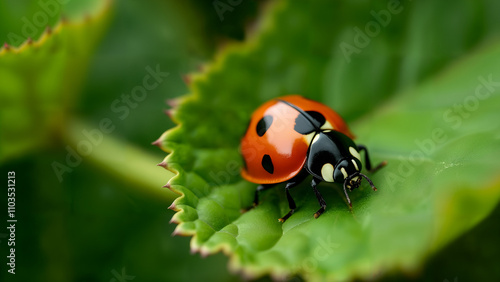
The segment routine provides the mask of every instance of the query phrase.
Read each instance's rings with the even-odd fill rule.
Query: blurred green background
[[[60,122],[48,123],[45,134],[34,131],[15,133],[22,137],[31,139],[31,144],[10,154],[7,147],[1,148],[1,171],[6,180],[7,171],[16,171],[16,273],[14,277],[6,271],[7,229],[0,230],[0,262],[2,266],[1,281],[120,281],[119,275],[126,273],[133,281],[241,281],[242,277],[227,270],[227,258],[221,254],[203,258],[189,252],[189,238],[170,236],[176,225],[168,223],[174,212],[167,209],[175,195],[161,186],[168,180],[169,174],[155,164],[163,160],[165,154],[150,143],[173,124],[163,112],[167,107],[164,100],[188,93],[183,76],[213,59],[219,47],[229,41],[245,41],[245,28],[252,27],[266,1],[244,1],[220,18],[212,1],[151,1],[114,1],[109,13],[109,22],[98,38],[91,54],[81,64],[81,82],[74,82],[74,100],[65,105]],[[383,280],[399,280],[403,279],[433,281],[470,281],[493,280],[500,277],[499,260],[500,247],[498,243],[500,211],[498,207],[485,221],[431,258],[419,273],[409,275],[396,273],[385,276]],[[81,163],[59,181],[52,167],[53,162],[65,163],[68,144],[74,145],[78,143],[70,132],[86,128],[90,130],[97,128],[103,118],[111,118],[116,128],[110,135],[104,135],[102,149],[96,148],[94,154],[101,154],[109,146],[117,145],[115,160],[102,159],[98,156],[84,157]],[[42,9],[38,1],[1,1],[0,6],[0,41],[13,46],[21,45],[8,35],[13,32],[23,37],[24,18],[31,19]],[[122,120],[110,108],[114,101],[141,83],[148,65],[154,69],[157,65],[170,75]],[[48,19],[47,25],[54,27],[63,16],[77,22],[103,8],[97,1],[79,1],[74,0]],[[0,102],[4,103],[0,130],[4,139],[10,138],[18,143],[17,138],[4,134],[19,120],[7,114],[8,91],[8,87],[0,88]],[[27,64],[25,69],[37,74],[46,72],[42,65],[36,65],[39,69]],[[126,164],[139,154],[151,163]],[[9,85],[9,77],[0,71],[0,85]],[[481,35],[469,31],[467,42],[472,42]],[[6,191],[1,194],[1,207],[7,207]],[[444,50],[436,50],[435,56],[452,56]],[[33,39],[38,38],[45,28],[38,28]],[[69,77],[59,77],[58,83],[73,79]],[[2,225],[6,225],[6,213],[2,212]],[[142,187],[140,178],[148,178]],[[472,49],[473,43],[463,45]],[[492,32],[482,28],[482,33]]]

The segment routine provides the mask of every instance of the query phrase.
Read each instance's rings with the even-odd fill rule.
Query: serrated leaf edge
[[[65,28],[72,26],[76,26],[83,25],[91,21],[93,21],[104,16],[112,7],[113,0],[105,0],[106,2],[100,10],[96,14],[92,15],[87,15],[81,20],[69,21],[67,18],[63,17],[60,18],[58,23],[53,27],[47,26],[44,31],[37,40],[33,40],[33,39],[29,37],[22,43],[18,47],[12,46],[6,43],[0,47],[0,58],[5,55],[10,53],[17,54],[21,53],[27,50],[31,47],[41,47],[48,40],[53,36],[58,34]]]

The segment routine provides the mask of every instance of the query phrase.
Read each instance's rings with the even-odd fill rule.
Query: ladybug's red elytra
[[[313,176],[311,185],[321,207],[314,215],[316,219],[325,211],[326,203],[316,187],[321,181],[343,183],[344,192],[349,205],[353,207],[346,191],[358,188],[363,177],[368,181],[374,191],[377,191],[371,180],[361,172],[362,167],[360,151],[365,151],[365,164],[368,171],[373,173],[387,163],[383,162],[372,168],[366,147],[353,142],[354,137],[340,115],[324,104],[296,95],[290,95],[268,101],[258,108],[253,114],[247,131],[241,142],[241,151],[244,161],[244,166],[241,172],[243,178],[251,182],[259,184],[255,193],[254,206],[259,204],[259,192],[272,187],[280,183],[286,182],[285,189],[290,211],[279,220],[283,222],[292,215],[296,207],[289,190],[300,183],[309,175]]]

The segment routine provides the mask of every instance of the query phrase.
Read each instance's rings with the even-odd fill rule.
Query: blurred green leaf
[[[85,5],[78,5],[80,14],[94,12],[83,19],[72,21],[75,16],[69,17],[67,21],[62,21],[52,29],[45,30],[39,39],[34,41],[30,40],[17,47],[4,46],[0,51],[0,113],[0,162],[18,156],[31,149],[38,148],[49,140],[65,123],[79,91],[84,78],[90,57],[109,20],[111,1],[90,1]],[[75,14],[78,9],[72,7],[71,12]],[[88,7],[91,2],[94,6]]]
[[[172,190],[182,195],[171,206],[177,211],[172,220],[179,224],[174,233],[193,236],[191,243],[192,250],[210,254],[221,250],[230,255],[232,267],[254,277],[268,273],[278,277],[300,274],[310,279],[343,280],[356,277],[369,278],[398,269],[414,271],[420,267],[425,258],[476,224],[492,210],[500,196],[500,179],[495,175],[500,167],[500,146],[499,124],[491,121],[498,119],[500,76],[500,44],[496,40],[500,25],[492,10],[499,7],[492,1],[457,1],[453,7],[430,1],[404,2],[396,8],[389,3],[325,1],[303,2],[277,2],[263,22],[261,31],[247,43],[230,47],[203,73],[193,76],[190,95],[180,100],[172,115],[180,125],[161,136],[163,149],[171,153],[167,158],[168,168],[177,174],[169,183]],[[242,180],[238,173],[241,162],[238,147],[252,111],[269,98],[296,93],[321,101],[339,111],[350,123],[358,141],[368,146],[375,162],[387,160],[389,165],[371,178],[380,190],[374,194],[366,184],[352,193],[353,211],[349,211],[338,184],[323,184],[319,187],[328,205],[326,213],[317,220],[312,217],[318,206],[308,181],[291,191],[298,207],[294,215],[282,225],[276,220],[289,210],[282,188],[264,192],[258,207],[244,214],[239,211],[251,205],[256,185]],[[386,16],[387,25],[379,23],[380,31],[363,47],[355,42],[359,32],[355,28],[363,29],[374,20],[374,14]],[[347,57],[341,47],[344,42],[359,50]],[[457,32],[457,21],[462,28]]]
[[[16,231],[16,265],[18,269],[15,278],[19,281],[103,281],[120,280],[119,274],[124,267],[127,274],[135,276],[135,281],[233,281],[238,278],[224,269],[228,257],[221,255],[204,258],[185,252],[191,238],[170,238],[176,225],[167,223],[173,212],[166,209],[175,194],[162,186],[172,174],[165,174],[163,168],[154,166],[163,159],[162,152],[150,143],[157,138],[158,129],[173,125],[164,112],[166,95],[169,99],[187,92],[181,75],[197,67],[204,58],[200,53],[208,55],[213,48],[201,35],[205,35],[205,27],[199,19],[198,7],[179,1],[154,0],[145,2],[131,1],[115,1],[113,8],[113,17],[107,33],[99,43],[96,52],[87,60],[90,66],[84,87],[78,91],[83,95],[75,99],[76,105],[70,111],[69,122],[65,122],[62,134],[41,150],[33,150],[19,158],[15,157],[0,165],[2,171],[15,170],[18,176],[16,198],[20,223]],[[153,68],[158,64],[171,75],[157,88],[148,93],[148,97],[136,108],[131,110],[128,118],[122,121],[110,108],[111,103],[123,93],[130,93],[133,88],[142,82],[148,65]],[[105,134],[101,143],[93,147],[90,156],[82,156],[82,162],[65,175],[61,183],[50,165],[55,161],[66,164],[67,157],[66,144],[76,149],[79,142],[89,137],[82,135],[83,128],[93,132],[104,118],[111,118],[116,128],[111,134]],[[0,277],[0,281],[11,281],[12,275],[5,271]],[[1,244],[1,253],[8,253],[7,244]],[[5,264],[9,258],[3,257],[0,262]],[[72,3],[81,3],[89,1],[68,1]],[[84,123],[74,123],[75,119]]]
[[[98,13],[102,8],[103,4],[107,5],[110,1],[91,0],[81,1],[47,0],[5,0],[0,2],[0,43],[5,43],[11,46],[19,47],[23,42],[29,38],[35,40],[40,37],[47,27],[53,27],[57,25],[61,18],[74,22]]]

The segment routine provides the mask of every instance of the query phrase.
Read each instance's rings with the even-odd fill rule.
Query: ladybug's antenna
[[[355,172],[346,178],[343,184],[343,187],[346,198],[350,207],[352,208],[352,204],[350,199],[348,195],[346,187],[348,183],[349,183],[351,179],[357,176],[359,176],[363,177],[367,180],[371,187],[374,191],[377,191],[377,189],[374,185],[372,181],[365,175],[359,172]]]
[[[377,191],[377,189],[374,185],[372,181],[365,175],[361,173],[358,172],[357,174],[365,178],[368,182],[373,190],[373,191]]]
[[[351,208],[352,208],[352,204],[347,192],[346,186],[348,182],[349,182],[352,177],[350,177],[355,175],[353,175],[349,176],[349,177],[345,179],[343,186],[344,192],[348,203]]]
[[[297,106],[289,102],[280,99],[276,99],[281,102],[282,102],[298,111],[311,125],[316,130],[320,130],[321,124],[313,117],[307,112],[303,110]]]

